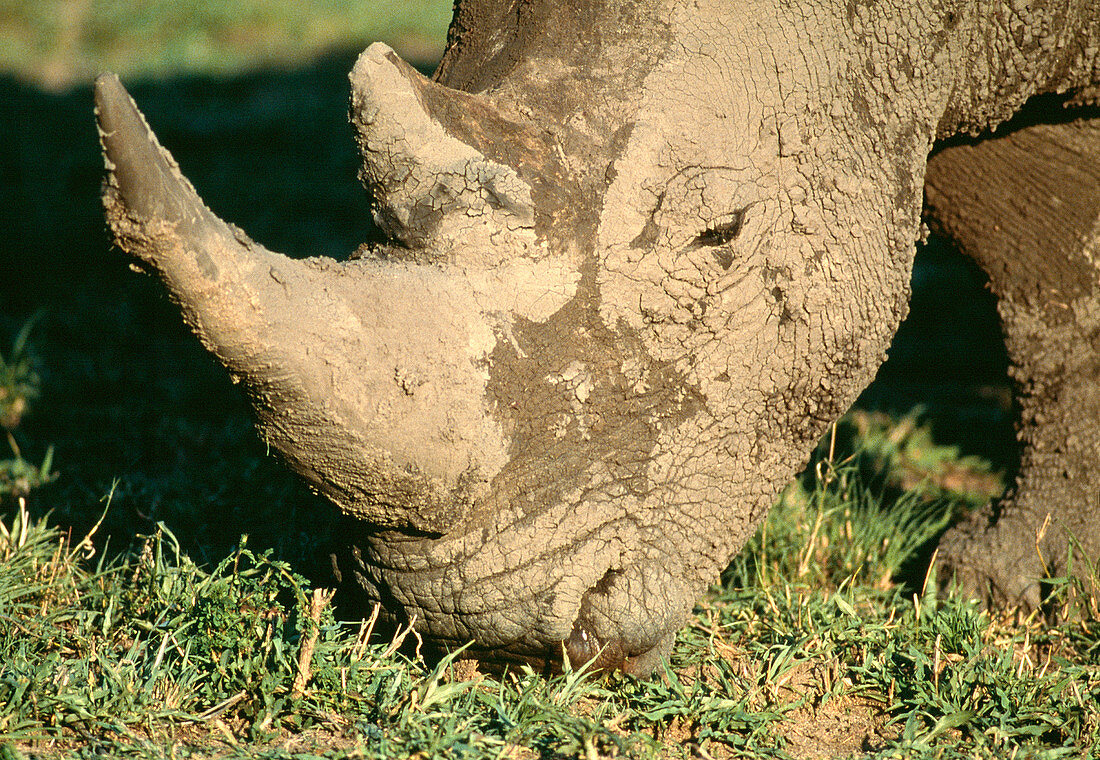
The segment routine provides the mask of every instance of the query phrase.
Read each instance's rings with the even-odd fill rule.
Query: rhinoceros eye
[[[698,235],[695,241],[697,245],[708,247],[722,245],[731,241],[740,233],[742,227],[746,209],[737,209],[718,222],[712,225]]]
[[[717,223],[713,224],[698,235],[694,241],[695,245],[705,247],[717,247],[725,245],[737,237],[742,228],[746,209],[740,209],[733,212]],[[723,269],[728,269],[732,263],[733,257],[732,252],[726,250],[714,251],[715,258]]]

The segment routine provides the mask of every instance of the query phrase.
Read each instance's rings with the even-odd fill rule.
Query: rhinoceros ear
[[[532,185],[538,184],[544,158],[550,151],[533,130],[505,117],[487,98],[447,88],[424,77],[383,43],[374,43],[361,55],[350,76],[352,87],[351,118],[357,130],[364,166],[361,176],[374,197],[376,222],[392,237],[410,246],[422,246],[437,234],[443,218],[455,210],[466,217],[503,215],[507,227],[533,226]]]

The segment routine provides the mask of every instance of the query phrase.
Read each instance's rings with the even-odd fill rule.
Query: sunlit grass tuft
[[[859,451],[821,460],[815,477],[790,490],[682,631],[669,661],[650,680],[594,675],[580,668],[550,679],[526,668],[489,676],[455,653],[433,664],[414,655],[414,635],[373,636],[374,620],[337,623],[327,593],[313,588],[286,563],[249,548],[246,540],[210,569],[195,565],[163,524],[132,552],[108,563],[43,520],[31,519],[21,501],[0,523],[0,725],[6,752],[66,751],[159,758],[183,751],[209,757],[584,757],[1079,757],[1100,743],[1100,623],[1095,604],[1095,573],[1056,584],[1051,602],[1074,614],[1059,625],[990,614],[942,591],[926,567],[930,545],[960,505],[950,498],[906,494],[896,501],[867,477]]]

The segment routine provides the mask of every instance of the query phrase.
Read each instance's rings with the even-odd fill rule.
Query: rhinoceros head
[[[356,521],[354,574],[373,597],[442,646],[474,642],[474,653],[504,661],[585,661],[642,672],[656,663],[697,597],[758,524],[778,487],[803,463],[809,445],[870,377],[899,318],[909,271],[905,259],[919,212],[920,189],[904,171],[860,158],[846,106],[820,114],[807,93],[783,89],[805,72],[782,72],[738,46],[768,25],[717,6],[703,23],[657,13],[629,40],[613,32],[632,3],[546,5],[543,20],[459,18],[435,82],[424,78],[381,43],[368,48],[351,73],[351,109],[378,224],[390,239],[346,260],[292,259],[266,250],[206,209],[114,76],[96,82],[97,114],[108,171],[104,204],[119,245],[162,278],[192,329],[251,395],[262,437],[311,485]],[[930,139],[930,128],[914,129],[897,153],[918,167]],[[895,240],[866,222],[884,209],[900,232]],[[899,292],[894,300],[861,298],[861,286]],[[871,266],[872,254],[902,261],[892,268]]]

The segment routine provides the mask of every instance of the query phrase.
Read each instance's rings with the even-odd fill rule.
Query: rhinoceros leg
[[[1100,554],[1100,119],[1077,119],[1063,123],[1022,127],[1004,136],[946,148],[930,159],[925,185],[928,210],[961,247],[984,267],[996,294],[1018,396],[1021,463],[1017,481],[1005,499],[992,503],[947,533],[942,540],[939,555],[943,567],[954,573],[964,591],[991,603],[1038,609],[1043,601],[1044,579],[1079,573]]]

